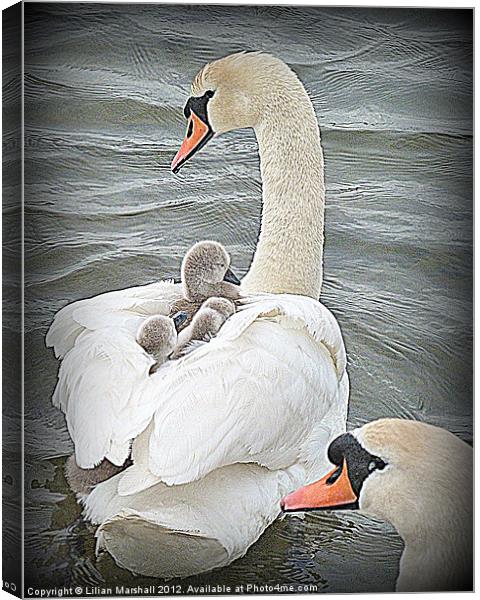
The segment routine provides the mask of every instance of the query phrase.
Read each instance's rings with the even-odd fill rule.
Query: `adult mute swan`
[[[329,445],[328,455],[335,468],[319,481],[293,492],[282,501],[284,511],[312,510],[317,509],[358,508],[363,512],[391,522],[405,542],[396,589],[400,591],[455,591],[472,589],[473,529],[473,453],[471,447],[446,430],[423,423],[398,419],[381,419],[338,437]]]
[[[319,131],[310,99],[297,77],[282,61],[262,53],[240,54],[225,57],[204,67],[195,78],[185,112],[189,120],[186,137],[172,166],[175,171],[214,135],[242,127],[252,127],[258,139],[263,183],[263,204],[261,230],[253,261],[240,289],[251,294],[237,312],[230,317],[214,339],[175,361],[168,361],[148,378],[149,360],[139,352],[133,338],[140,322],[151,314],[167,314],[181,295],[181,286],[166,282],[113,292],[67,306],[59,312],[47,336],[47,342],[63,360],[54,400],[65,413],[80,466],[93,466],[105,457],[115,464],[123,464],[131,439],[136,438],[132,450],[133,468],[98,485],[84,500],[85,515],[97,525],[97,550],[107,550],[119,565],[137,573],[160,577],[186,576],[222,566],[242,556],[280,512],[279,499],[295,488],[315,479],[328,463],[325,452],[330,440],[345,430],[348,396],[345,349],[339,326],[332,314],[318,301],[322,276],[324,197],[323,160]],[[115,344],[109,338],[115,329]]]

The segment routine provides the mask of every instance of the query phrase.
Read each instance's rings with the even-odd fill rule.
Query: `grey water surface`
[[[321,299],[338,318],[346,342],[351,380],[350,427],[385,415],[424,420],[447,428],[469,442],[472,436],[472,12],[443,10],[131,5],[76,4],[25,4],[25,368],[26,543],[27,583],[39,587],[159,584],[163,582],[133,576],[105,557],[95,560],[94,529],[82,520],[79,508],[63,477],[63,463],[73,448],[61,413],[50,404],[58,365],[43,339],[55,313],[69,302],[112,290],[178,275],[181,257],[195,240],[213,237],[227,245],[237,274],[246,273],[256,242],[260,216],[261,183],[256,142],[252,131],[233,132],[211,142],[175,177],[168,167],[183,137],[185,125],[182,109],[192,77],[205,62],[235,51],[261,49],[278,55],[292,67],[304,83],[315,106],[325,151],[327,187],[325,277]],[[244,557],[227,568],[186,580],[182,584],[312,585],[321,592],[393,590],[402,544],[392,527],[352,512],[309,514],[277,521]]]

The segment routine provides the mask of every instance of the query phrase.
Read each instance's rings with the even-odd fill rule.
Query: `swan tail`
[[[147,521],[142,515],[134,511],[124,511],[101,524],[96,533],[97,542],[96,547],[97,555],[107,551],[119,567],[127,569],[136,574],[167,579],[175,577],[183,578],[226,565],[229,561],[229,556],[227,551],[218,540],[195,532],[176,531],[162,525]]]
[[[118,493],[118,484],[124,472],[101,483],[83,500],[85,517],[98,526],[97,533],[97,553],[108,552],[118,565],[135,573],[161,578],[184,577],[224,566],[241,557],[280,513],[280,499],[286,494],[306,482],[304,469],[296,465],[287,471],[271,471],[252,464],[244,465],[236,464],[216,470],[201,480],[187,485],[170,486],[160,483],[137,494],[122,497]]]

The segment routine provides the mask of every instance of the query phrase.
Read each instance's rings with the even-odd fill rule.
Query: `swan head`
[[[175,174],[191,157],[215,136],[236,129],[257,127],[268,112],[283,110],[279,106],[279,98],[291,95],[304,95],[303,86],[290,68],[280,59],[262,52],[242,52],[227,56],[204,66],[194,78],[191,89],[191,95],[184,108],[184,113],[187,120],[187,132],[181,147],[170,166]]]
[[[187,299],[193,301],[200,301],[213,295],[220,292],[219,286],[226,289],[224,283],[237,286],[241,283],[230,269],[230,257],[223,245],[214,241],[206,240],[197,243],[187,252],[182,263],[181,271],[182,283],[184,290],[184,294]]]
[[[148,318],[141,324],[137,332],[136,339],[137,343],[148,353],[154,356],[158,362],[162,357],[165,361],[169,355],[174,351],[177,341],[177,330],[180,326],[187,318],[187,313],[183,312],[179,312],[172,318],[161,315],[155,315]]]
[[[457,514],[471,502],[472,452],[468,445],[446,430],[416,421],[397,419],[379,419],[353,431],[341,435],[332,441],[328,449],[328,459],[336,466],[321,479],[290,494],[281,501],[282,509],[287,512],[320,509],[357,509],[393,524],[404,540],[416,540],[422,530],[431,531],[442,526],[442,521],[453,513]],[[444,506],[443,513],[439,507]]]

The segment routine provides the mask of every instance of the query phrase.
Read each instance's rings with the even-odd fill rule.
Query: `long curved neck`
[[[302,85],[289,95],[280,93],[270,100],[270,109],[255,129],[259,147],[260,163],[263,186],[263,205],[261,226],[256,251],[249,271],[242,282],[242,289],[249,292],[290,293],[309,296],[318,299],[321,290],[324,231],[324,209],[325,195],[323,154],[320,142],[320,134],[312,104]]]
[[[405,548],[400,561],[400,569],[396,587],[397,591],[448,591],[471,589],[472,579],[473,537],[472,522],[473,518],[472,457],[471,449],[459,442],[450,447],[448,437],[443,448],[438,450],[438,460],[447,457],[443,465],[424,469],[418,480],[422,482],[422,490],[413,490],[404,485],[403,493],[408,495],[405,499],[397,495],[398,505],[403,507],[398,511],[394,508],[394,518],[389,519],[397,530],[404,542]],[[424,474],[431,478],[430,483]]]
[[[468,589],[472,581],[472,556],[473,542],[470,532],[465,530],[471,527],[471,520],[464,525],[458,523],[459,527],[450,527],[429,532],[431,534],[420,539],[404,539],[405,548],[400,561],[400,570],[395,590],[402,592],[413,591],[455,591]]]

